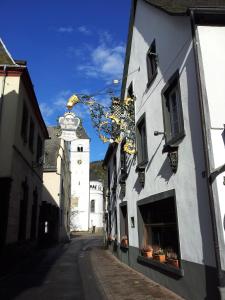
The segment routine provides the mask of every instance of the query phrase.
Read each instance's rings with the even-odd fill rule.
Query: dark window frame
[[[185,135],[184,124],[183,113],[181,97],[180,85],[179,78],[180,78],[179,74],[179,70],[177,70],[171,77],[168,81],[163,89],[161,94],[162,96],[162,103],[163,117],[164,129],[166,145],[173,146],[177,146],[178,143],[183,139]],[[170,111],[172,106],[171,102],[171,98],[170,98],[172,93],[175,93],[176,97],[176,105],[178,133],[173,133],[172,123],[173,121],[172,118],[176,115],[171,113]],[[175,127],[174,124],[173,122],[173,126]]]
[[[24,100],[23,107],[22,115],[21,126],[21,136],[23,140],[24,144],[26,144],[28,139],[28,123],[29,115],[27,106]]]
[[[158,72],[158,56],[156,52],[156,43],[155,39],[154,39],[151,44],[148,51],[146,56],[147,70],[147,74],[148,78],[147,87],[149,87],[152,83],[156,77]]]
[[[148,161],[148,150],[147,133],[146,118],[146,114],[144,113],[139,119],[137,123],[136,124],[136,134],[137,150],[137,154],[138,166],[142,166],[144,167],[147,165]]]
[[[127,156],[125,151],[124,150],[124,146],[126,143],[126,139],[123,139],[122,143],[121,141],[120,156],[120,165],[121,175],[126,176],[127,174]]]
[[[29,148],[31,151],[32,153],[34,149],[34,138],[35,128],[35,124],[32,118],[30,116],[30,120],[29,133],[29,138],[28,140]]]
[[[145,226],[142,214],[141,213],[141,207],[150,204],[161,201],[166,199],[173,198],[174,200],[174,211],[176,220],[177,236],[177,242],[178,250],[177,248],[178,253],[177,253],[180,264],[180,268],[176,269],[175,268],[168,265],[157,262],[156,261],[147,259],[139,255],[137,261],[142,264],[158,269],[162,273],[166,272],[168,274],[173,276],[173,275],[181,277],[184,276],[183,266],[182,266],[180,241],[179,228],[177,212],[177,205],[176,194],[174,189],[153,195],[137,201],[137,217],[138,229],[139,247],[140,249],[143,245],[143,241],[145,244],[144,235],[144,230],[143,230]]]
[[[120,207],[120,237],[124,236],[125,234],[128,238],[129,237],[129,233],[128,220],[128,214],[127,205],[127,201],[122,201],[124,202],[120,203],[119,207]]]
[[[36,163],[39,165],[41,165],[40,160],[41,156],[42,158],[43,152],[43,142],[39,134],[37,140],[36,156]]]
[[[91,213],[95,213],[95,200],[93,199],[91,200],[90,211]]]

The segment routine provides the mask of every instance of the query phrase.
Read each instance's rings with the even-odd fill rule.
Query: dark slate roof
[[[225,0],[144,0],[148,3],[154,6],[163,10],[168,13],[173,14],[185,14],[189,8],[200,8],[204,7],[205,8],[209,7],[218,8],[225,8]]]
[[[77,137],[81,139],[89,139],[89,138],[82,124],[82,122],[81,122],[77,130],[76,131]]]
[[[46,140],[45,143],[45,148],[44,152],[45,152],[44,171],[55,171],[57,167],[57,157],[60,145],[60,140],[57,136],[57,133],[59,133],[59,129],[56,127],[47,127],[50,139]]]
[[[15,63],[13,59],[8,51],[5,46],[2,40],[0,38],[0,65],[6,64],[9,65],[15,65]]]

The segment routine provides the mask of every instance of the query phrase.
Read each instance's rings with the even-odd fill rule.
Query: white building
[[[104,217],[103,210],[103,186],[102,182],[98,181],[90,181],[90,208],[89,227],[91,229],[93,229],[93,225],[95,228],[95,232],[102,232],[103,230],[103,215]]]
[[[71,230],[80,231],[88,231],[89,227],[89,205],[90,189],[89,184],[90,162],[90,140],[81,124],[77,131],[78,139],[71,142]]]
[[[70,201],[71,193],[70,189],[71,185],[70,158],[70,152],[69,154],[70,147],[69,142],[66,142],[58,137],[58,128],[54,127],[48,127],[49,139],[45,141],[45,157],[44,164],[43,183],[44,183],[42,195],[42,201],[40,217],[40,224],[41,224],[39,233],[40,239],[47,242],[60,241],[68,241],[70,237]]]
[[[224,299],[225,269],[224,217],[225,213],[224,196],[224,161],[225,153],[224,144],[225,86],[223,82],[225,77],[225,1],[175,1],[133,0],[124,72],[121,98],[135,95],[135,112],[137,156],[125,155],[121,146],[109,145],[104,164],[107,165],[110,182],[109,223],[109,233],[116,238],[114,242],[120,244],[121,235],[127,234],[129,241],[129,249],[124,250],[117,246],[117,255],[126,263],[174,291],[186,299]],[[147,244],[158,246],[168,253],[171,247],[178,260],[178,267],[174,268],[168,262],[164,263],[142,257],[140,249]]]
[[[14,61],[0,39],[0,141],[0,241],[0,250],[9,248],[21,251],[23,244],[25,247],[37,243],[39,222],[39,215],[41,200],[43,165],[43,150],[44,140],[48,137],[48,133],[40,111],[31,79],[25,61]]]

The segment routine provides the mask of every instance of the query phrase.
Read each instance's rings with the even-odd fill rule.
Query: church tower
[[[89,184],[90,162],[90,140],[85,131],[82,125],[80,125],[77,132],[78,139],[71,142],[71,230],[78,231],[88,231],[89,227],[89,208],[90,188]]]

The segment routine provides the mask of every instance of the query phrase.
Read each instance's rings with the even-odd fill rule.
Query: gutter
[[[201,125],[203,140],[203,144],[205,164],[206,168],[207,186],[209,198],[209,204],[211,219],[213,237],[216,265],[218,280],[218,288],[220,295],[220,299],[225,299],[225,278],[224,273],[221,267],[221,260],[218,233],[217,223],[215,210],[214,195],[212,187],[212,182],[213,182],[212,178],[213,172],[211,175],[210,164],[210,159],[208,145],[207,130],[205,118],[204,105],[204,98],[202,90],[201,75],[199,64],[198,45],[195,29],[196,29],[195,14],[193,10],[190,10],[191,25],[192,29],[193,43],[194,54],[197,76],[197,84],[198,88],[200,111]],[[222,166],[220,169],[215,171],[220,171],[225,166]]]

